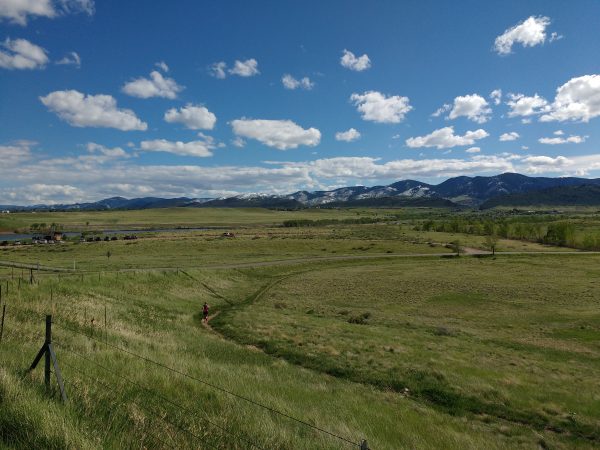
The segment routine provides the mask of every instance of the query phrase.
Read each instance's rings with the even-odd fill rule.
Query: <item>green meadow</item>
[[[129,212],[49,213],[46,222],[59,222],[74,229],[144,226],[151,228],[220,226],[235,234],[234,239],[221,236],[223,230],[148,233],[133,241],[7,246],[0,248],[0,281],[6,313],[0,352],[0,446],[7,448],[94,449],[98,448],[351,449],[366,438],[371,449],[466,449],[597,448],[600,444],[600,255],[525,240],[499,239],[496,256],[473,254],[486,248],[485,235],[420,229],[427,217],[446,220],[447,211],[351,210],[275,211],[259,210],[181,210]],[[69,401],[62,404],[54,373],[50,393],[44,388],[43,362],[31,373],[24,375],[44,340],[44,315],[53,314],[53,341]],[[71,272],[34,271],[31,285],[28,271],[9,267],[13,262],[67,269]],[[338,220],[333,222],[283,228],[284,220]],[[348,223],[357,216],[385,218],[380,223]],[[203,325],[200,311],[205,301],[211,306],[211,321]],[[448,244],[458,241],[462,256],[456,256]],[[14,214],[12,225],[30,220]]]
[[[34,224],[60,224],[65,230],[97,230],[121,228],[130,229],[188,227],[207,227],[211,226],[226,227],[273,224],[279,224],[286,220],[306,220],[343,219],[360,217],[383,216],[397,211],[359,208],[347,209],[308,209],[296,211],[282,211],[259,208],[166,208],[141,210],[113,211],[30,212],[15,213],[0,216],[0,230],[12,231],[16,229],[27,230]],[[404,214],[418,216],[430,212],[432,208],[412,208]]]

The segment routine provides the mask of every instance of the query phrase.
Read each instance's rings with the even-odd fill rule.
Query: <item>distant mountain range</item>
[[[551,206],[555,205],[566,206],[600,206],[600,185],[588,185],[554,187],[532,192],[509,194],[495,197],[483,203],[480,207],[482,209],[487,209],[499,206],[515,207],[538,206]]]
[[[169,199],[152,197],[129,199],[115,197],[95,202],[58,205],[37,205],[24,207],[11,205],[0,205],[1,210],[86,210],[141,209],[175,207],[259,207],[288,209],[309,207],[370,206],[380,206],[384,207],[405,206],[455,207],[460,206],[477,207],[481,206],[485,208],[504,205],[511,206],[523,206],[541,204],[550,205],[567,205],[571,204],[600,205],[600,179],[591,179],[568,177],[555,178],[545,177],[531,177],[514,173],[506,173],[494,176],[478,176],[474,177],[462,176],[451,178],[437,185],[429,184],[413,180],[399,181],[386,186],[362,186],[344,187],[328,191],[300,191],[285,195],[263,194],[243,194],[230,197],[216,198],[188,198],[184,197]]]

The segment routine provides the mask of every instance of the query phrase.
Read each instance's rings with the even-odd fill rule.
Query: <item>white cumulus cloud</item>
[[[164,61],[160,61],[156,63],[155,62],[155,66],[161,70],[166,73],[170,70],[168,65]]]
[[[546,38],[546,28],[550,25],[551,21],[548,17],[538,16],[533,16],[508,29],[495,39],[494,50],[501,55],[506,55],[511,53],[514,44],[520,44],[524,47],[531,47],[545,43]]]
[[[291,74],[284,74],[281,80],[283,85],[286,89],[293,90],[300,88],[307,90],[311,90],[314,86],[314,82],[311,81],[310,78],[306,77],[299,79],[294,78]]]
[[[147,130],[147,124],[139,119],[133,111],[126,109],[118,109],[116,100],[111,95],[87,95],[75,90],[53,91],[45,96],[40,98],[41,102],[49,109],[72,126],[81,127],[101,127],[114,128],[125,131],[136,130]]]
[[[449,148],[459,146],[473,145],[478,140],[488,137],[489,135],[484,129],[478,129],[474,131],[467,131],[463,136],[455,135],[453,127],[443,127],[445,128],[438,129],[427,135],[416,137],[412,137],[406,140],[407,146],[412,148],[431,147],[435,147],[439,149]]]
[[[591,119],[600,116],[600,74],[594,74],[573,78],[558,88],[555,98],[549,109],[550,111],[540,117],[540,121],[544,122],[555,121],[576,121],[587,122]]]
[[[517,132],[510,132],[506,133],[503,133],[499,138],[500,141],[512,141],[516,140],[521,137],[520,136]]]
[[[227,77],[226,71],[227,65],[225,62],[221,61],[222,62],[216,62],[209,66],[209,73],[214,77],[219,79],[223,79]]]
[[[252,58],[244,61],[236,60],[233,67],[229,71],[230,74],[239,76],[244,77],[249,77],[257,75],[260,73],[258,69],[258,63],[256,59]]]
[[[91,153],[98,153],[110,158],[125,158],[129,156],[126,151],[119,147],[110,148],[100,144],[90,142],[86,144],[86,149]]]
[[[575,144],[579,144],[585,142],[587,136],[572,135],[568,137],[561,137],[563,133],[559,134],[554,133],[557,137],[543,137],[537,140],[542,144],[555,145],[572,143]]]
[[[564,36],[556,32],[552,32],[550,38],[549,37],[549,42],[552,42],[560,40],[564,38]]]
[[[164,78],[161,73],[157,71],[152,71],[149,79],[141,77],[127,83],[123,86],[122,91],[128,95],[140,98],[163,97],[161,98],[175,99],[178,93],[184,89],[183,87],[179,85],[171,78]]]
[[[509,107],[508,117],[515,117],[519,116],[524,117],[540,114],[548,110],[548,104],[547,100],[537,94],[537,93],[532,96],[526,96],[522,94],[516,94],[510,93],[508,95],[509,99],[506,103]]]
[[[39,69],[44,68],[48,61],[47,51],[44,49],[24,39],[16,39],[12,40],[8,38],[0,45],[0,67],[7,69]]]
[[[562,171],[573,165],[575,162],[563,156],[552,157],[543,155],[537,156],[529,156],[522,159],[521,163],[523,164],[522,168],[523,172],[534,174],[551,172]]]
[[[477,123],[483,123],[487,122],[492,111],[487,102],[484,98],[476,94],[470,94],[472,95],[458,96],[454,99],[453,105],[448,117],[450,119],[455,119],[459,117],[465,117]]]
[[[94,14],[95,7],[93,0],[0,0],[0,20],[4,20],[21,25],[26,25],[29,17],[39,17],[54,18],[62,15],[82,12],[90,15]]]
[[[314,146],[320,144],[321,134],[319,130],[315,128],[304,129],[290,120],[266,120],[238,119],[232,121],[231,125],[236,136],[243,138],[254,139],[268,146],[276,148],[280,150],[294,149],[301,145]]]
[[[28,161],[32,158],[31,149],[36,143],[24,141],[22,142],[14,142],[9,145],[0,145],[0,161],[2,161],[2,167],[8,169],[18,166]]]
[[[62,59],[58,60],[55,64],[60,65],[72,65],[76,67],[76,68],[80,68],[81,66],[81,59],[79,55],[75,52],[68,52]]]
[[[354,53],[345,49],[344,48],[342,57],[340,59],[340,64],[344,67],[351,70],[356,71],[363,71],[369,69],[371,66],[371,62],[368,55],[364,53],[361,57],[356,57]]]
[[[335,139],[338,141],[352,142],[360,138],[361,136],[360,132],[353,128],[351,128],[347,130],[342,132],[337,132],[335,135]]]
[[[205,157],[209,157],[213,155],[211,150],[215,148],[212,139],[206,139],[188,142],[176,141],[170,141],[163,139],[159,139],[155,140],[141,141],[140,148],[145,151],[161,152],[165,152],[183,156]]]
[[[211,130],[214,128],[217,119],[214,113],[210,112],[206,107],[189,104],[184,107],[178,109],[172,108],[167,111],[164,116],[164,121],[171,123],[183,123],[187,128],[197,130],[203,129],[206,130]]]
[[[450,110],[452,107],[452,105],[448,104],[444,104],[433,113],[430,115],[433,117],[438,117]]]
[[[480,153],[481,151],[480,147],[471,147],[467,149],[466,148],[465,152],[471,154]]]
[[[63,158],[63,162],[66,164],[70,164],[78,170],[88,170],[90,166],[92,166],[99,164],[106,164],[120,160],[130,158],[130,155],[126,151],[119,147],[110,148],[103,145],[92,142],[87,142],[86,147],[88,154],[86,155],[81,155],[76,158]]]
[[[489,98],[492,100],[495,105],[499,105],[501,103],[502,95],[502,90],[500,89],[495,89],[490,93]]]
[[[357,106],[357,111],[361,113],[364,120],[382,123],[398,123],[402,121],[407,113],[413,109],[409,102],[409,98],[401,96],[388,96],[376,91],[368,91],[361,94],[355,93],[351,95],[350,100]]]
[[[241,148],[245,147],[246,143],[245,140],[239,137],[235,137],[231,142],[235,147]]]

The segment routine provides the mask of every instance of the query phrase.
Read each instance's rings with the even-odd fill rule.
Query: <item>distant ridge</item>
[[[581,185],[577,186],[562,186],[524,193],[502,195],[488,200],[481,205],[480,209],[486,209],[503,206],[512,207],[541,206],[596,206],[600,207],[600,185]]]
[[[506,173],[493,176],[462,176],[451,178],[437,185],[433,185],[414,180],[401,180],[385,186],[356,186],[344,187],[328,191],[298,191],[294,193],[282,195],[266,194],[241,194],[236,196],[219,198],[191,198],[183,197],[170,199],[154,197],[128,199],[121,197],[113,197],[96,202],[54,205],[38,205],[28,206],[0,205],[1,210],[21,211],[38,210],[86,210],[141,209],[179,207],[256,207],[290,209],[311,207],[372,206],[411,206],[436,207],[445,206],[492,207],[492,198],[496,202],[532,202],[539,205],[540,200],[533,193],[541,191],[545,204],[560,204],[565,201],[576,202],[580,201],[586,204],[600,204],[600,199],[596,190],[589,188],[578,190],[559,189],[580,186],[600,186],[600,179],[590,179],[570,177],[553,178],[549,177],[531,177],[515,173]],[[582,195],[580,200],[574,198]]]

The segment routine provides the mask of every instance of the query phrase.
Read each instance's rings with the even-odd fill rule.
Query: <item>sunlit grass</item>
[[[373,449],[488,448],[594,448],[593,430],[598,429],[598,302],[598,257],[593,255],[479,258],[427,258],[388,259],[389,254],[450,254],[440,243],[459,239],[464,246],[482,247],[477,236],[417,232],[407,223],[298,228],[255,226],[235,229],[236,238],[222,238],[219,231],[161,233],[134,241],[13,247],[0,250],[0,260],[28,262],[84,270],[72,276],[34,272],[34,285],[11,278],[12,268],[0,268],[1,284],[9,283],[6,324],[0,351],[0,443],[17,448],[249,448],[248,440],[268,449],[348,448],[335,439],[202,384],[127,355],[106,344],[116,345],[356,441],[366,437]],[[43,319],[48,312],[55,316],[54,338],[70,401],[61,406],[55,387],[50,398],[44,392],[42,367],[26,378],[20,378],[43,342]],[[206,301],[217,316],[211,323],[216,332],[200,324],[200,307]],[[553,248],[507,240],[502,249],[544,250]],[[382,255],[382,259],[330,261],[324,257]],[[253,267],[247,263],[293,260],[294,264]]]

